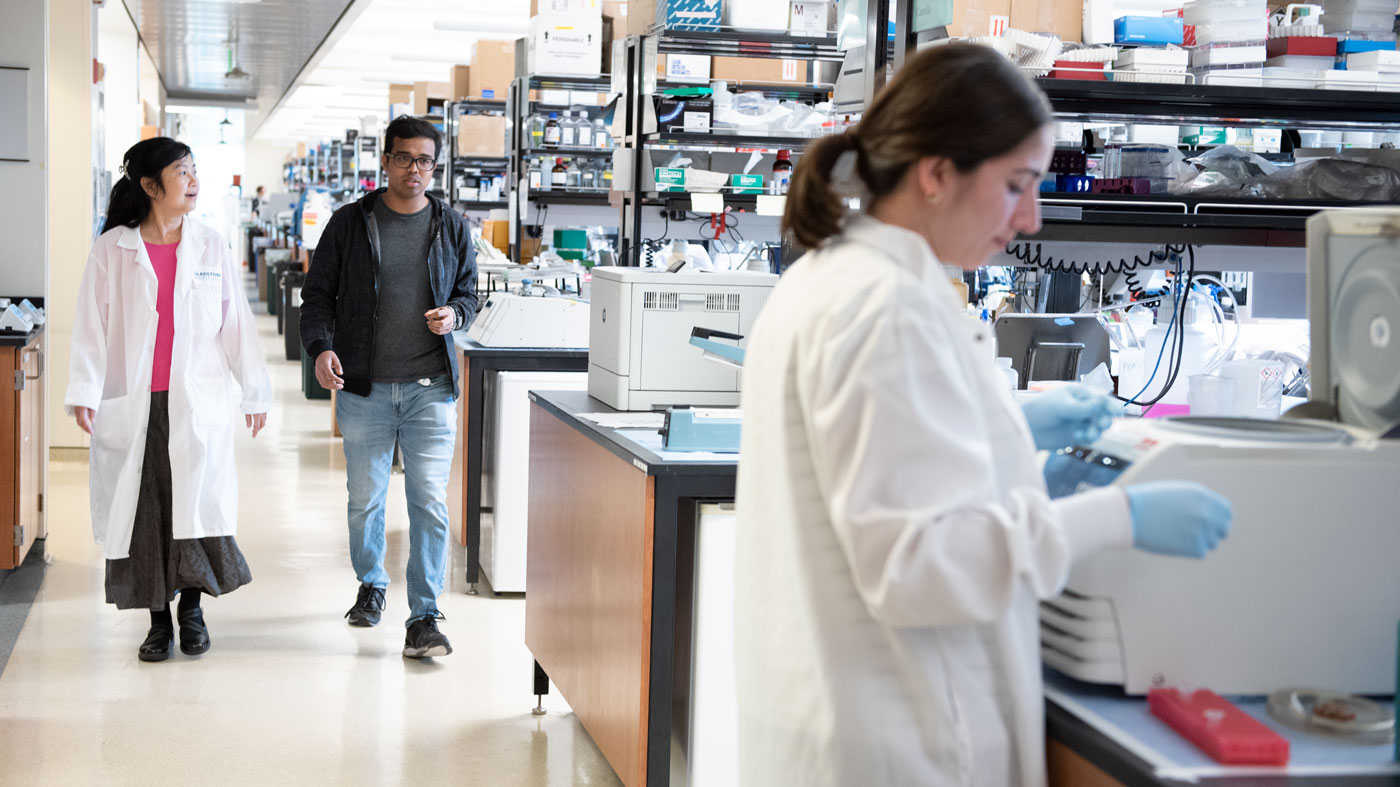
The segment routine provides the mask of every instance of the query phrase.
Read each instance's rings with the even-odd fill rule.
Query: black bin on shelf
[[[279,311],[279,318],[283,323],[283,333],[286,360],[295,361],[300,359],[301,346],[299,326],[301,291],[306,275],[298,269],[285,272],[281,276],[282,305]]]
[[[268,266],[269,286],[267,305],[269,313],[277,316],[277,330],[280,335],[284,329],[283,312],[281,301],[283,300],[281,282],[283,274],[289,271],[300,271],[300,263],[288,260],[274,262]]]

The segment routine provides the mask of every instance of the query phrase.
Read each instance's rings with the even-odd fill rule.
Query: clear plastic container
[[[1393,17],[1397,11],[1397,3],[1392,0],[1320,0],[1324,11],[1323,17],[1333,14],[1342,15],[1353,13],[1388,13]]]
[[[1195,41],[1197,46],[1221,42],[1256,42],[1267,38],[1267,20],[1261,19],[1237,20],[1199,24],[1195,26]]]
[[[1253,64],[1260,68],[1268,56],[1264,41],[1230,44],[1213,44],[1191,48],[1190,63],[1192,69],[1221,66]]]
[[[1235,380],[1230,377],[1202,374],[1189,377],[1188,400],[1191,415],[1227,416],[1232,414]]]
[[[1194,0],[1183,5],[1183,23],[1196,25],[1241,20],[1265,20],[1268,15],[1268,5],[1266,0]]]
[[[1372,33],[1394,35],[1393,31],[1395,20],[1395,13],[1388,13],[1355,12],[1357,13],[1327,14],[1322,17],[1324,31],[1330,34],[1337,33]]]

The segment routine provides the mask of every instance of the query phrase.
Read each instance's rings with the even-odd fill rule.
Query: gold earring
[[[935,193],[926,196],[925,199],[926,203],[930,205],[937,205],[941,198],[941,193]]]

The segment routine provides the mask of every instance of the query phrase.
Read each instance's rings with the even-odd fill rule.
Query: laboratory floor
[[[395,474],[388,501],[388,569],[392,578],[384,620],[376,629],[349,628],[341,617],[355,599],[356,583],[346,544],[344,459],[338,439],[331,438],[329,402],[305,400],[299,390],[300,366],[286,361],[273,318],[261,313],[257,319],[276,398],[267,429],[254,441],[241,429],[237,450],[241,500],[239,540],[253,572],[253,583],[222,598],[205,599],[213,647],[200,658],[175,653],[164,663],[140,663],[135,654],[150,622],[145,611],[119,611],[103,602],[103,559],[90,534],[86,457],[50,463],[47,553],[52,562],[0,681],[0,783],[16,785],[435,785],[616,785],[620,782],[559,694],[546,697],[547,716],[533,717],[532,660],[523,642],[524,598],[465,595],[465,550],[453,540],[449,586],[439,601],[455,653],[437,660],[414,661],[402,658],[407,523],[401,474]]]

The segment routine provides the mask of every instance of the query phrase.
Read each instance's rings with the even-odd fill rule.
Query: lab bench
[[[44,432],[45,426],[44,332],[41,326],[26,334],[0,333],[0,367],[5,379],[0,382],[0,527],[13,529],[5,532],[0,550],[0,570],[17,568],[37,539],[44,537],[44,496],[47,461]]]
[[[546,691],[551,680],[627,787],[684,785],[700,759],[690,751],[694,702],[705,698],[691,689],[699,588],[710,576],[697,560],[704,522],[714,522],[713,511],[731,528],[737,456],[680,456],[662,451],[654,430],[618,430],[587,419],[588,414],[617,415],[617,411],[581,392],[531,392],[528,583],[525,638],[536,664],[536,694]],[[718,577],[712,586],[722,594],[729,583]]]
[[[1394,743],[1369,746],[1333,741],[1290,729],[1266,717],[1262,697],[1239,700],[1236,705],[1289,740],[1292,751],[1289,772],[1218,768],[1206,756],[1149,713],[1145,697],[1127,697],[1118,689],[1080,683],[1047,668],[1045,709],[1048,764],[1051,787],[1176,787],[1187,784],[1203,784],[1212,787],[1400,787],[1400,763],[1393,762]]]
[[[480,574],[481,529],[483,510],[483,470],[485,463],[485,451],[491,419],[487,411],[488,383],[501,371],[520,371],[587,372],[587,349],[557,349],[485,347],[470,339],[461,331],[454,334],[460,365],[460,388],[462,395],[459,402],[456,447],[448,496],[450,520],[467,552],[466,580],[474,593]]]

